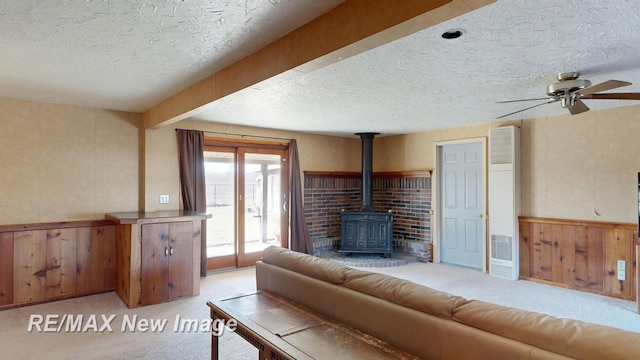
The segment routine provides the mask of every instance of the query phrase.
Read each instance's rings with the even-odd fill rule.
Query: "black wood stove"
[[[393,215],[389,212],[375,212],[372,205],[372,170],[373,138],[380,133],[356,133],[360,136],[362,144],[362,179],[361,183],[362,195],[362,206],[359,212],[341,212],[341,245],[338,251],[345,254],[354,253],[382,253],[384,257],[389,257],[393,251],[392,237],[393,231],[392,227],[393,221]]]

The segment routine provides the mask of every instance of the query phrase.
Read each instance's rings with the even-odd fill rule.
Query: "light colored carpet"
[[[8,310],[0,312],[0,359],[201,359],[210,359],[210,333],[205,331],[185,332],[173,332],[176,315],[180,315],[184,319],[195,319],[207,321],[209,317],[209,309],[206,303],[210,299],[247,293],[255,290],[255,270],[253,267],[210,275],[201,281],[201,295],[155,305],[129,309],[120,300],[114,292]],[[27,332],[31,314],[71,314],[98,315],[98,328],[102,326],[101,315],[117,315],[111,324],[113,332],[98,333],[91,331],[84,333],[65,333]],[[257,350],[235,334],[225,334],[220,341],[221,352],[224,359],[236,360],[257,359]],[[120,331],[126,315],[131,320],[136,314],[139,319],[167,319],[166,328],[161,332]]]
[[[188,319],[209,320],[209,310],[205,303],[210,299],[246,293],[255,290],[254,267],[213,274],[202,280],[200,296],[129,310],[113,292],[109,293],[9,310],[0,311],[0,359],[210,359],[210,333],[203,331],[182,333],[173,331],[176,314]],[[405,266],[388,268],[366,268],[365,270],[384,273],[409,280],[470,299],[478,299],[509,306],[612,326],[640,333],[640,314],[635,313],[635,302],[622,300],[525,281],[511,281],[494,278],[472,270],[440,264],[413,263]],[[61,333],[27,332],[31,314],[83,314],[87,317],[94,313],[98,318],[98,326],[103,325],[99,317],[103,314],[116,316],[112,323],[113,332]],[[226,360],[257,359],[257,351],[236,335],[227,333],[220,340],[222,358]],[[121,326],[126,315],[130,318],[136,315],[143,319],[167,319],[167,326],[163,332],[121,332]]]
[[[503,305],[552,315],[557,317],[574,319],[606,325],[640,333],[640,314],[636,313],[636,302],[625,300],[523,280],[513,281],[491,277],[481,272],[444,264],[422,263],[417,263],[405,266],[392,268],[368,268],[363,270],[375,271],[410,280],[426,286],[470,299],[477,299]]]

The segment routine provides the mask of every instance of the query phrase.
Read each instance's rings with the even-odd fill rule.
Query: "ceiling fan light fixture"
[[[461,37],[464,33],[464,31],[460,29],[450,29],[452,30],[445,31],[441,36],[442,38],[450,40],[451,39],[455,39]]]
[[[576,101],[576,97],[574,96],[567,96],[561,98],[561,106],[564,108],[571,108],[575,106]]]

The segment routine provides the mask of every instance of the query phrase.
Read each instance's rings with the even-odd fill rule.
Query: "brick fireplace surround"
[[[422,262],[430,261],[431,227],[431,171],[414,171],[410,172],[395,172],[373,173],[372,203],[374,210],[382,212],[390,210],[394,213],[393,232],[393,247],[395,251],[415,256]],[[304,171],[304,211],[309,236],[313,244],[314,255],[321,255],[339,248],[341,224],[340,211],[359,211],[361,204],[361,174],[357,172],[320,172]]]

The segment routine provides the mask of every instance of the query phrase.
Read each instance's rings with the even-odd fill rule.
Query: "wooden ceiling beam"
[[[387,0],[381,1],[359,0],[346,0],[344,3],[309,23],[299,28],[252,54],[168,98],[144,112],[142,116],[145,128],[162,127],[190,117],[206,109],[211,102],[248,87],[261,88],[334,63],[460,15],[495,1],[496,0]]]

